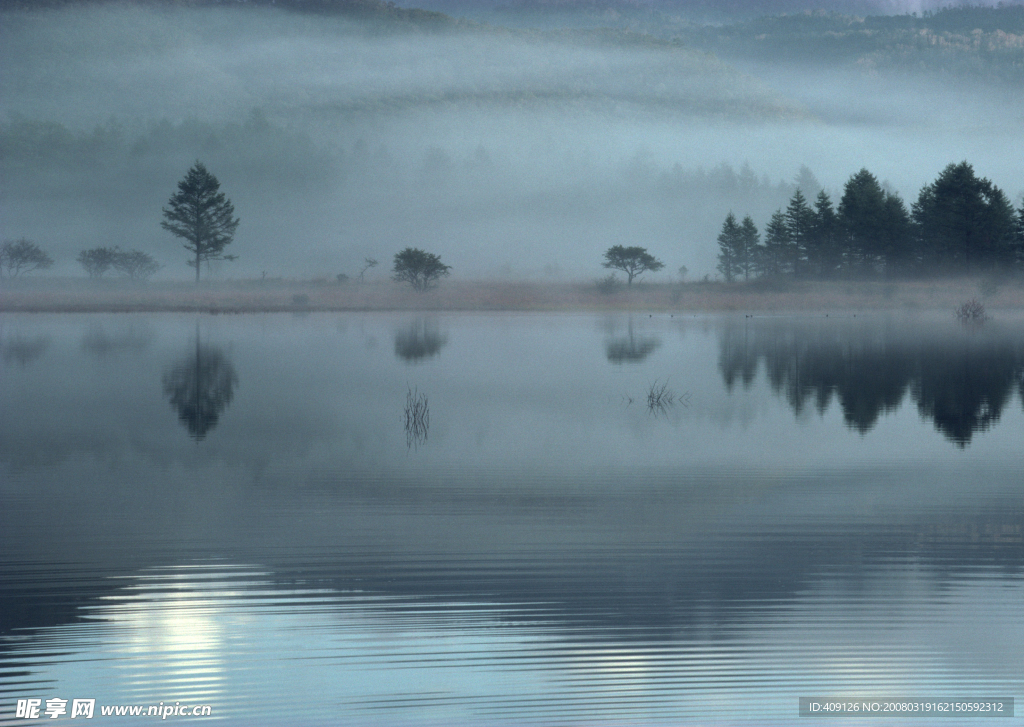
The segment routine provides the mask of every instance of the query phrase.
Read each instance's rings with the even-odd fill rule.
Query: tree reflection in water
[[[22,367],[26,367],[44,354],[51,342],[48,337],[40,336],[26,338],[19,335],[12,337],[4,338],[0,335],[0,359],[5,363],[16,363]]]
[[[605,342],[607,359],[611,362],[616,364],[629,363],[638,363],[644,360],[661,345],[661,340],[656,337],[635,333],[633,319],[629,318],[627,336],[610,338]]]
[[[197,441],[202,440],[217,424],[220,416],[231,401],[238,378],[234,366],[220,348],[201,344],[197,323],[195,350],[176,363],[163,377],[163,389],[173,408],[177,411],[180,421],[187,427],[190,436]]]
[[[932,420],[937,429],[958,446],[965,447],[976,433],[993,427],[1018,386],[1024,400],[1024,336],[984,330],[966,331],[954,328],[952,323],[934,325],[867,322],[863,324],[748,320],[727,324],[720,339],[719,368],[726,387],[731,390],[739,380],[749,388],[762,361],[770,387],[784,398],[798,415],[810,405],[823,414],[835,396],[848,426],[864,434],[875,426],[881,414],[898,410],[908,394],[922,416]]]
[[[439,354],[441,350],[448,342],[447,336],[439,332],[436,322],[424,318],[416,320],[406,328],[397,332],[395,336],[395,355],[407,362],[416,362]]]

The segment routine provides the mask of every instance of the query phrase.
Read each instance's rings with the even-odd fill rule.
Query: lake
[[[1024,318],[1005,315],[967,329],[947,315],[695,316],[687,314],[313,314],[303,315],[0,314],[0,725],[70,722],[74,699],[95,700],[95,719],[113,705],[209,705],[211,714],[193,720],[245,725],[852,724],[858,720],[800,716],[799,699],[1004,701],[1024,693]],[[989,714],[971,712],[940,724],[989,723]],[[871,725],[931,722],[881,714]],[[38,699],[39,719],[17,719],[27,704]]]

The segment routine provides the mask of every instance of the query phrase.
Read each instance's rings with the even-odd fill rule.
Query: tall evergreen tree
[[[838,209],[839,222],[842,232],[842,242],[844,265],[850,272],[861,273],[873,270],[880,252],[878,242],[883,236],[882,230],[885,217],[885,194],[876,177],[863,167],[847,181]]]
[[[839,220],[829,195],[822,189],[817,195],[814,205],[814,218],[811,235],[811,244],[808,251],[809,264],[813,274],[821,277],[832,278],[836,273],[842,264],[842,252],[839,246]]]
[[[739,270],[745,281],[749,280],[752,274],[756,274],[756,258],[760,237],[759,232],[752,218],[747,214],[740,225],[741,257],[739,264]]]
[[[814,212],[808,205],[806,200],[799,187],[793,195],[787,208],[785,215],[790,241],[789,251],[791,268],[798,275],[805,275],[808,271],[808,259],[814,256],[811,248],[813,244],[812,238],[814,223]]]
[[[761,274],[771,276],[777,276],[792,270],[788,267],[790,242],[790,238],[785,216],[780,209],[774,213],[765,228],[763,243],[759,249],[758,264]]]
[[[169,206],[163,209],[164,220],[160,225],[176,236],[184,239],[184,247],[195,257],[187,263],[196,269],[196,283],[200,282],[200,263],[218,259],[233,260],[236,256],[223,254],[224,247],[232,241],[234,233],[240,222],[234,215],[234,206],[220,190],[220,184],[216,177],[207,170],[203,164],[197,161],[178,184],[178,191],[170,197]]]
[[[810,168],[802,164],[794,180],[795,184],[797,188],[809,194],[814,195],[822,188],[820,183]]]
[[[965,161],[958,164],[951,163],[942,171],[934,182],[924,187],[913,207],[913,218],[917,224],[924,262],[934,267],[971,272],[980,269],[1012,265],[1016,254],[1014,247],[1014,210],[1005,194],[988,179],[976,177],[972,165]]]
[[[877,243],[876,250],[880,257],[885,274],[889,276],[909,273],[919,265],[919,256],[914,244],[913,227],[909,213],[903,201],[897,193],[887,191],[884,200],[879,239]]]
[[[740,271],[740,261],[742,257],[741,248],[742,244],[740,227],[736,221],[735,215],[730,210],[723,224],[722,230],[718,236],[717,240],[720,248],[717,268],[727,282],[731,283]]]
[[[1015,260],[1015,264],[1018,268],[1024,266],[1024,202],[1018,212],[1016,223],[1016,231],[1014,243]]]

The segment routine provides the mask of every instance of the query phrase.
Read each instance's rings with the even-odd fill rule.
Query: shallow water
[[[770,318],[615,315],[457,315],[351,314],[240,316],[0,315],[0,724],[14,723],[18,699],[94,699],[100,705],[210,705],[213,718],[237,724],[832,724],[834,720],[798,716],[799,697],[980,699],[1020,697],[1024,683],[1024,485],[1022,481],[1024,325],[1011,319],[964,330],[947,317]],[[662,405],[647,406],[651,387],[664,390]],[[908,718],[876,717],[871,724],[905,724]],[[406,416],[415,401],[426,416]]]

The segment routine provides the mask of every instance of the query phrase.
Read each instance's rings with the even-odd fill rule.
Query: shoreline
[[[930,311],[950,312],[969,299],[980,300],[989,311],[1005,310],[1024,311],[1024,281],[1016,279],[971,278],[894,281],[822,281],[764,280],[729,284],[721,282],[645,283],[602,291],[595,282],[563,283],[492,281],[445,281],[438,287],[422,293],[390,281],[332,283],[324,281],[262,281],[162,282],[141,283],[117,280],[47,279],[0,280],[0,313],[120,313],[173,312],[227,314],[298,312],[368,312],[409,311],[436,312],[640,312],[746,313]]]

